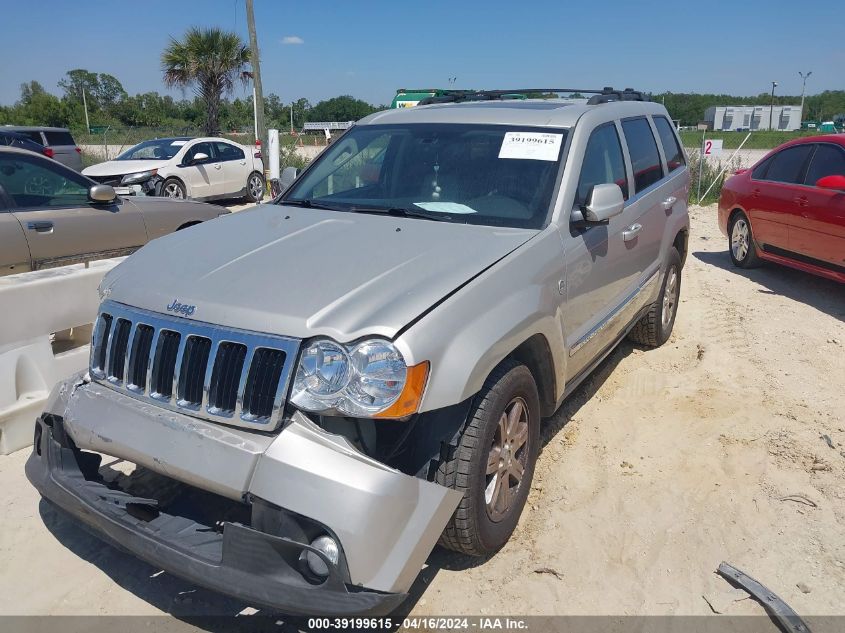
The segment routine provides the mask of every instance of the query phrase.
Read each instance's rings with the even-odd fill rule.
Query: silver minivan
[[[45,155],[76,171],[81,171],[83,167],[81,154],[81,150],[77,145],[70,131],[66,128],[34,126],[4,126],[3,129],[17,132],[24,135],[45,148]]]

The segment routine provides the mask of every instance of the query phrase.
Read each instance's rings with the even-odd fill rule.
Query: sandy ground
[[[802,615],[844,614],[845,604],[845,292],[842,285],[776,266],[746,272],[733,268],[715,222],[715,207],[693,209],[689,257],[684,272],[680,310],[672,339],[659,350],[643,350],[624,342],[548,423],[529,504],[512,540],[494,557],[483,562],[436,549],[414,587],[409,608],[417,614],[712,614],[705,597],[730,615],[763,612],[753,600],[740,600],[713,571],[725,559],[769,586]],[[41,500],[22,475],[27,450],[0,459],[0,562],[0,614],[191,614],[255,612],[247,605],[186,583],[104,545]]]

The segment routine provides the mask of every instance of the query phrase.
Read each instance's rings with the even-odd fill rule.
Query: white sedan
[[[222,138],[199,138],[177,137],[145,141],[131,148],[113,160],[91,166],[83,170],[83,174],[100,183],[130,190],[139,195],[162,196],[183,199],[207,200],[244,197],[253,202],[261,201],[265,191],[263,164],[260,153],[254,149]]]

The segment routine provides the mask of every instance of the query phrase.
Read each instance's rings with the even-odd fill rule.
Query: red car
[[[720,229],[729,238],[729,250],[732,261],[738,267],[749,268],[767,260],[845,283],[845,134],[807,137],[788,142],[775,149],[750,169],[739,170],[724,183],[719,203],[718,218]]]

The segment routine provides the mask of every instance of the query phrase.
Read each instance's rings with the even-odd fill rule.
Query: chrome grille
[[[90,373],[94,380],[137,398],[152,401],[165,408],[223,423],[264,430],[274,430],[280,422],[285,396],[299,345],[298,339],[237,330],[146,311],[106,300],[102,305],[95,326],[91,350]]]

